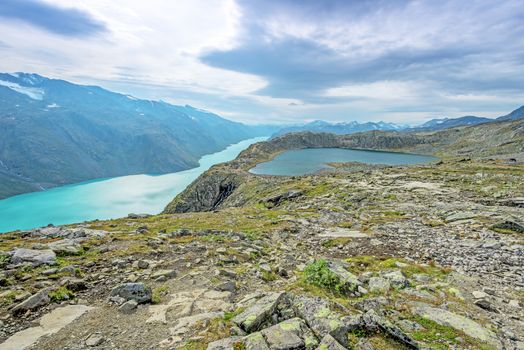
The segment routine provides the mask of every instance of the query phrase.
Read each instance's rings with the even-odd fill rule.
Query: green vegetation
[[[343,285],[341,282],[339,277],[328,268],[328,264],[326,260],[320,259],[307,265],[304,270],[303,275],[306,282],[315,286],[323,288],[332,292],[336,294],[341,294],[342,292]]]
[[[168,286],[164,285],[163,285],[153,289],[152,294],[152,303],[154,304],[158,304],[162,302],[163,297],[167,295],[168,290]]]
[[[62,286],[57,289],[49,293],[49,296],[51,300],[55,302],[59,302],[72,299],[75,297],[75,294],[65,286]]]

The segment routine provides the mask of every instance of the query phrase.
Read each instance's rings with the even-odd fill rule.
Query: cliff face
[[[215,210],[220,207],[242,205],[245,199],[242,194],[235,194],[235,190],[249,182],[255,183],[262,178],[247,172],[258,163],[268,161],[281,152],[292,149],[317,148],[346,148],[406,152],[437,156],[448,159],[455,159],[459,157],[480,158],[510,158],[524,162],[524,120],[510,122],[501,122],[429,132],[408,133],[376,131],[345,135],[305,132],[286,135],[252,145],[240,154],[235,160],[215,166],[203,174],[191,185],[167,206],[163,213],[172,213]]]

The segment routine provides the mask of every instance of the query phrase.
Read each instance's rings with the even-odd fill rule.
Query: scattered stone
[[[145,303],[150,302],[152,297],[152,293],[151,288],[142,283],[125,283],[115,287],[111,292],[111,297],[117,296],[122,298],[125,300],[134,300],[140,303]]]
[[[475,299],[480,299],[487,298],[488,296],[488,294],[482,291],[473,291],[472,294],[473,295]]]
[[[269,349],[268,345],[261,332],[255,332],[243,338],[243,343],[246,349],[247,350],[269,350]]]
[[[155,272],[151,275],[151,279],[155,280],[156,281],[163,281],[176,277],[176,271],[174,270],[169,269],[165,269],[163,270],[159,270]]]
[[[150,265],[150,263],[148,261],[144,260],[139,260],[137,264],[137,267],[141,269],[147,269]]]
[[[367,330],[373,333],[380,331],[384,333],[402,343],[410,348],[415,349],[419,349],[419,347],[415,340],[412,339],[403,332],[397,327],[383,317],[378,315],[374,310],[370,310],[362,316],[362,321],[364,325]]]
[[[124,303],[119,307],[119,311],[125,314],[129,314],[133,312],[137,308],[138,304],[138,302],[134,300],[130,300]]]
[[[101,335],[97,333],[93,333],[87,338],[85,342],[86,346],[93,347],[101,345],[104,341],[105,340]]]

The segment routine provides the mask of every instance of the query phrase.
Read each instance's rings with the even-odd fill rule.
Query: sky
[[[88,0],[0,0],[0,72],[30,72],[83,84],[93,84],[141,98],[162,100],[178,104],[188,104],[215,112],[227,118],[249,123],[297,123],[320,119],[334,122],[353,121],[384,121],[415,125],[435,117],[473,115],[492,117],[503,115],[524,104],[524,2],[520,0],[422,0],[418,1],[386,0],[198,0]]]

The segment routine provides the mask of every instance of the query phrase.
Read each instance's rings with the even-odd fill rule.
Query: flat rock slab
[[[40,325],[35,327],[29,328],[22,331],[18,332],[13,335],[0,345],[0,350],[23,350],[33,345],[42,337],[56,333],[92,308],[84,305],[71,305],[59,308],[58,308],[43,316],[40,320]]]
[[[11,263],[16,265],[26,263],[30,263],[35,267],[40,265],[47,264],[52,265],[56,264],[56,254],[51,250],[37,250],[21,248],[14,251],[11,257]]]
[[[426,306],[422,306],[413,308],[413,312],[418,315],[444,326],[448,326],[463,332],[467,335],[473,338],[481,341],[501,349],[501,345],[495,334],[491,331],[486,329],[476,322],[470,319],[443,309]]]
[[[343,228],[337,228],[339,227],[335,228],[331,228],[324,231],[322,232],[324,233],[319,234],[319,237],[326,238],[366,238],[370,237],[366,234],[357,230],[351,230]]]

